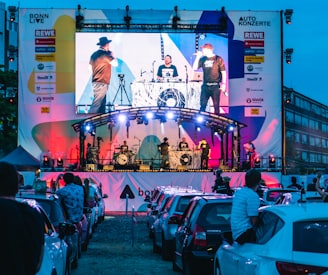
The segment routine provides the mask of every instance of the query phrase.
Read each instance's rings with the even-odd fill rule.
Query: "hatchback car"
[[[197,196],[204,194],[199,191],[193,190],[182,192],[178,192],[171,196],[162,212],[157,214],[158,216],[152,226],[153,234],[153,252],[157,252],[161,251],[163,259],[167,260],[172,258],[174,249],[175,239],[175,233],[178,227],[178,223],[189,202],[193,197]]]
[[[73,269],[77,267],[81,246],[81,236],[79,233],[77,226],[73,225],[74,224],[69,223],[65,217],[65,213],[59,200],[57,196],[53,194],[38,194],[34,193],[34,190],[26,190],[26,191],[18,193],[17,197],[23,199],[28,199],[35,200],[44,210],[47,214],[57,233],[61,232],[60,231],[60,226],[68,228],[70,225],[74,227],[74,231],[70,234],[65,235],[64,239],[69,247],[69,261]]]
[[[59,225],[59,233],[57,233],[54,226],[48,217],[47,213],[42,207],[42,206],[32,199],[22,199],[18,198],[16,199],[22,203],[26,203],[28,204],[39,212],[44,222],[44,233],[45,239],[43,256],[40,269],[36,274],[45,275],[50,275],[54,274],[63,275],[70,274],[71,266],[70,266],[68,254],[69,254],[69,248],[67,244],[63,239],[67,234],[71,234],[72,226],[69,230],[65,225]]]
[[[175,234],[175,250],[173,258],[173,270],[178,271],[182,270],[185,275],[213,273],[213,261],[216,251],[221,244],[224,238],[231,238],[231,229],[230,220],[232,204],[232,196],[218,195],[196,197],[191,200],[181,219],[181,224],[178,228]]]
[[[306,203],[283,205],[272,205],[260,208],[260,225],[256,228],[257,243],[246,243],[242,245],[235,243],[229,244],[228,242],[221,245],[217,251],[215,258],[214,274],[241,274],[245,275],[264,274],[270,275],[283,274],[328,274],[328,203],[316,203]]]

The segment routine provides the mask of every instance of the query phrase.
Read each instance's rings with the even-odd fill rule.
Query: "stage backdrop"
[[[76,9],[19,9],[19,106],[18,143],[37,158],[46,152],[54,158],[60,156],[65,159],[65,164],[79,161],[79,134],[74,131],[71,125],[95,114],[88,114],[93,95],[91,90],[88,60],[92,51],[96,50],[98,40],[102,35],[112,39],[111,49],[119,61],[119,66],[112,72],[112,82],[108,95],[109,104],[113,105],[114,109],[143,106],[156,105],[166,95],[161,92],[167,91],[177,96],[178,107],[196,109],[200,107],[198,101],[201,82],[196,82],[192,69],[195,53],[202,44],[209,42],[213,44],[215,53],[222,56],[225,61],[228,74],[228,96],[221,95],[221,113],[248,126],[241,131],[241,145],[252,139],[260,156],[267,159],[270,153],[278,158],[282,156],[281,141],[281,90],[282,86],[281,71],[281,11],[226,11],[227,33],[187,33],[171,32],[152,33],[146,30],[136,33],[131,30],[125,33],[98,29],[76,32],[75,21]],[[181,136],[185,136],[192,149],[203,136],[212,144],[211,159],[218,159],[220,155],[220,136],[211,138],[211,133],[205,129],[195,135],[195,127],[184,123],[179,131],[176,122],[172,121],[162,124],[157,120],[146,125],[132,122],[128,129],[125,125],[115,125],[111,142],[107,125],[96,128],[96,136],[102,138],[100,144],[100,158],[106,160],[112,158],[116,148],[126,139],[134,154],[149,159],[158,158],[158,152],[154,148],[167,135],[171,144],[175,146]],[[169,24],[174,16],[173,11],[138,10],[132,14],[134,24]],[[122,23],[125,14],[124,10],[83,10],[85,23]],[[183,19],[180,24],[216,24],[218,19],[224,16],[221,11],[182,11],[178,14]],[[157,83],[152,81],[165,54],[171,55],[179,73],[177,83]],[[120,89],[119,74],[124,74],[124,90]],[[87,135],[85,142],[94,143],[94,136]],[[218,161],[213,161],[212,167],[218,166]],[[241,160],[246,157],[242,149]],[[209,105],[207,111],[213,111]]]

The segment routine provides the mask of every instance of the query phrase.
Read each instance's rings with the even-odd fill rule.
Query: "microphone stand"
[[[152,71],[153,75],[152,82],[155,82],[155,74],[154,65],[156,61],[154,60],[152,63]]]
[[[139,137],[133,136],[135,137],[133,138],[138,140],[138,145],[139,143],[138,148],[139,146],[138,153],[138,159],[140,162],[140,151],[141,143],[141,139],[137,138]]]

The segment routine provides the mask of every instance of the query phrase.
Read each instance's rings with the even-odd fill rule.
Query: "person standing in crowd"
[[[164,58],[164,64],[160,65],[158,68],[157,75],[157,79],[163,81],[166,79],[172,79],[178,77],[178,74],[176,66],[172,64],[172,58],[170,55],[166,55]]]
[[[222,91],[227,97],[226,87],[227,79],[227,75],[223,58],[217,55],[213,51],[214,49],[212,44],[206,43],[201,47],[203,51],[198,51],[193,65],[193,70],[197,70],[202,68],[203,72],[203,83],[201,88],[200,103],[200,111],[205,111],[207,104],[209,99],[212,98],[214,107],[214,113],[220,115],[220,97]]]
[[[0,219],[2,224],[0,228],[1,255],[0,260],[0,274],[35,275],[40,268],[43,256],[44,244],[44,222],[42,216],[38,211],[27,204],[14,200],[18,190],[19,180],[17,171],[14,165],[4,162],[0,162],[0,176],[1,180],[0,189]]]
[[[90,108],[89,113],[105,113],[106,109],[106,97],[107,93],[110,83],[112,71],[112,66],[114,67],[118,66],[117,59],[114,58],[113,54],[109,49],[109,45],[112,40],[110,40],[106,37],[100,37],[97,44],[100,48],[91,55],[89,63],[92,69],[92,85],[94,96],[94,98]]]
[[[291,188],[301,190],[303,188],[302,185],[298,184],[297,181],[296,177],[294,176],[292,176],[291,179],[291,183],[288,187],[287,185],[287,188]]]
[[[324,202],[328,202],[328,196],[326,192],[322,190],[321,186],[320,188],[321,171],[318,171],[317,176],[316,187],[315,185],[316,190],[321,196]]]
[[[241,244],[248,242],[255,243],[256,241],[256,233],[254,229],[257,224],[258,220],[258,209],[260,206],[260,199],[257,190],[261,181],[261,172],[255,169],[251,169],[246,172],[245,177],[245,187],[235,192],[232,204],[231,221],[231,227],[233,240]]]
[[[169,145],[168,138],[166,137],[164,137],[163,142],[159,145],[159,149],[161,156],[161,163],[160,168],[163,169],[168,168],[170,167],[169,160]]]
[[[178,150],[181,151],[185,151],[189,150],[189,146],[187,142],[185,137],[182,137],[182,138],[178,145]]]
[[[201,169],[208,169],[208,162],[211,151],[210,147],[208,143],[204,137],[199,143],[198,148],[199,149],[201,150]]]
[[[68,172],[63,175],[63,179],[65,183],[64,187],[56,191],[56,193],[60,199],[68,217],[69,222],[76,223],[80,222],[83,218],[84,196],[84,192],[83,187],[75,183],[75,177],[73,173]]]

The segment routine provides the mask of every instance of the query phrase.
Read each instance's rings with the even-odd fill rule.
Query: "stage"
[[[83,179],[88,178],[94,182],[102,186],[103,194],[107,194],[108,198],[105,199],[106,207],[106,213],[113,212],[132,211],[132,209],[137,212],[143,212],[147,211],[147,202],[144,201],[146,195],[150,195],[153,189],[157,186],[175,186],[188,187],[201,190],[204,192],[211,192],[211,188],[214,184],[215,176],[212,171],[202,172],[189,171],[183,172],[160,172],[159,170],[155,172],[151,171],[146,171],[98,172],[71,172],[78,175]],[[231,178],[230,183],[230,187],[236,187],[243,186],[245,172],[223,172],[221,176]],[[277,187],[281,181],[281,172],[262,172],[262,178],[269,187]],[[56,181],[57,177],[65,172],[41,172],[40,177],[41,180],[46,180],[48,188],[52,181]],[[29,172],[24,172],[25,185],[33,183],[34,178],[34,173]],[[127,199],[126,193],[131,198]]]

